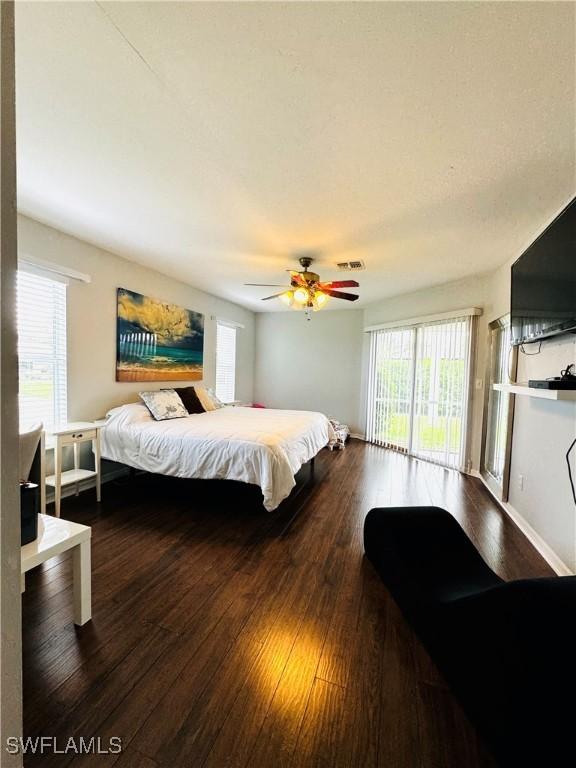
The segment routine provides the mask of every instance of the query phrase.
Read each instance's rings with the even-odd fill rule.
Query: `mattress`
[[[103,458],[153,473],[183,478],[234,480],[257,485],[262,489],[264,508],[271,512],[289,495],[295,484],[294,477],[302,465],[311,459],[334,438],[332,426],[326,416],[318,412],[237,407],[227,407],[178,419],[155,421],[143,404],[128,404],[109,410],[101,435],[101,454]]]

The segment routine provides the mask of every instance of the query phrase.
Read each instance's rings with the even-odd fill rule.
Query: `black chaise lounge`
[[[365,552],[473,721],[490,746],[499,765],[523,768],[559,768],[576,764],[576,577],[541,578],[504,582],[488,567],[455,519],[445,510],[436,507],[375,508],[367,514],[364,527]]]

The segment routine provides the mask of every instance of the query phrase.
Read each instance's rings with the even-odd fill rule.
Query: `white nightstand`
[[[95,478],[97,502],[101,501],[100,435],[101,423],[91,422],[78,422],[67,424],[51,432],[54,438],[54,474],[46,477],[46,484],[55,488],[55,516],[60,518],[61,489],[66,486],[74,484],[76,488],[76,496],[79,492],[79,483],[90,478]],[[80,454],[79,445],[92,441],[95,466],[94,470],[80,468]],[[74,454],[74,469],[62,471],[62,448],[72,445]]]
[[[91,620],[91,527],[64,520],[57,520],[50,516],[40,514],[38,519],[39,531],[37,539],[21,547],[21,591],[25,591],[25,573],[51,558],[67,550],[72,549],[73,573],[73,592],[74,622],[80,626]]]

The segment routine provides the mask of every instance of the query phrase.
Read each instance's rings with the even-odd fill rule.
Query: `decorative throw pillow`
[[[193,386],[178,388],[174,388],[174,390],[180,397],[185,407],[189,414],[195,414],[204,413],[206,409],[203,406]]]
[[[155,391],[140,392],[139,396],[147,407],[154,419],[159,421],[164,420],[187,417],[188,413],[179,395],[172,389]]]
[[[218,406],[214,402],[214,401],[209,392],[205,387],[195,386],[194,388],[201,404],[205,411],[211,411],[216,410]]]
[[[225,405],[218,397],[215,392],[213,388],[208,388],[208,390],[207,391],[216,409],[221,408],[223,408]]]

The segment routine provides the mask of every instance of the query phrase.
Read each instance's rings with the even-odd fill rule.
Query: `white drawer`
[[[97,429],[91,429],[83,430],[81,429],[76,432],[60,435],[58,437],[61,446],[71,445],[82,442],[95,439],[97,434]]]

